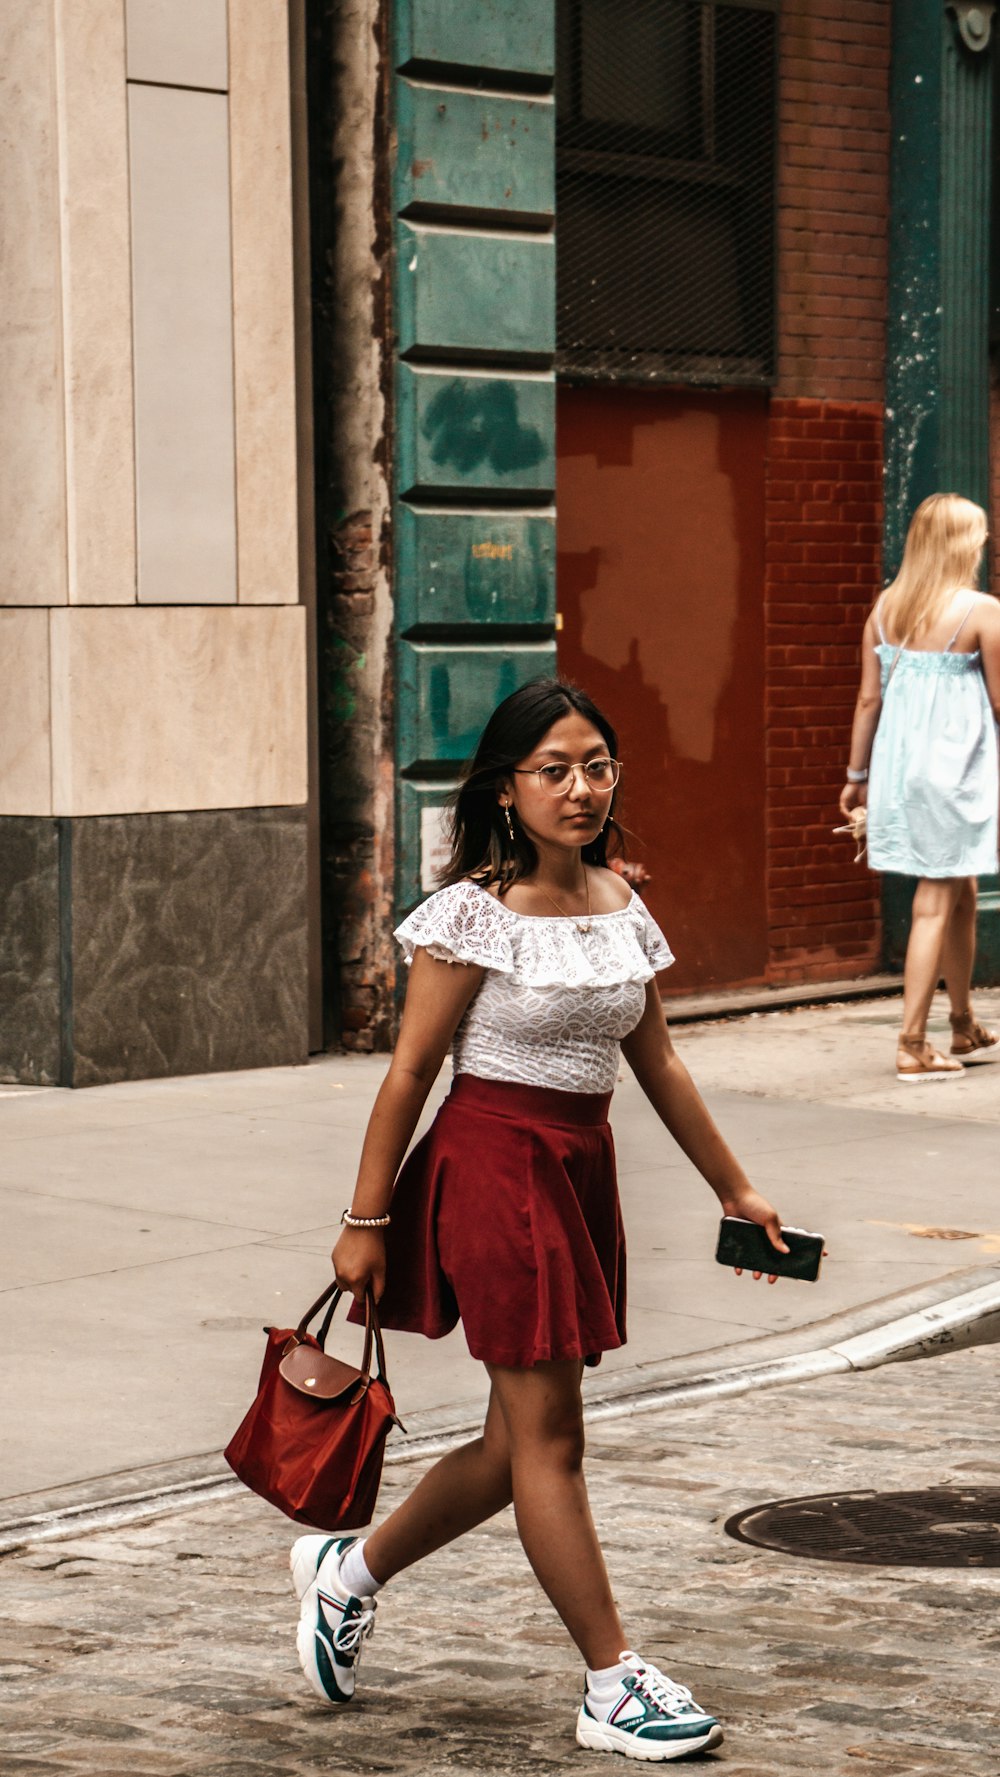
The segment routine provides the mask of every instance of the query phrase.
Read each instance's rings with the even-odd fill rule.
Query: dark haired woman
[[[492,1389],[482,1435],[432,1466],[406,1501],[365,1540],[304,1536],[293,1546],[292,1570],[301,1603],[298,1648],[304,1672],[320,1698],[335,1705],[353,1697],[360,1646],[372,1627],[376,1594],[394,1575],[513,1503],[519,1536],[534,1572],[586,1661],[586,1690],[576,1727],[579,1744],[646,1760],[670,1760],[718,1745],[722,1730],[686,1691],[628,1648],[590,1513],[583,1471],[582,1368],[625,1341],[624,1244],[607,1113],[622,1050],[662,1122],[715,1191],[725,1212],[755,1220],[782,1251],[778,1216],[753,1188],[717,1130],[669,1038],[653,974],[673,957],[640,898],[605,864],[618,770],[615,730],[583,693],[545,679],[507,697],[489,721],[456,802],[453,857],[443,886],[407,918],[396,933],[412,966],[398,1045],[369,1121],[353,1202],[332,1256],[337,1281],[358,1298],[372,1284],[386,1325],[441,1337],[461,1318],[470,1350],[488,1369]],[[432,1127],[395,1178],[426,1097],[452,1044],[455,1082]]]

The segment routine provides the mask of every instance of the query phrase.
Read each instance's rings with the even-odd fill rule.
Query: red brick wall
[[[784,0],[780,30],[778,132],[778,386],[780,394],[864,402],[883,400],[888,217],[890,0]]]
[[[881,583],[882,455],[889,149],[889,0],[787,0],[782,12],[779,102],[778,251],[778,385],[771,406],[767,473],[765,599],[769,979],[775,982],[845,978],[877,969],[881,946],[879,883],[863,865],[854,865],[850,841],[833,837],[858,678],[858,647],[864,618]]]
[[[855,865],[850,840],[833,836],[858,680],[858,642],[880,573],[882,412],[878,404],[778,399],[772,402],[766,508],[766,757],[768,824],[767,884],[770,981],[837,979],[877,968],[880,946],[878,882],[863,865]]]

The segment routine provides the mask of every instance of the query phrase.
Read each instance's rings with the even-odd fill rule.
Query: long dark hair
[[[470,877],[485,886],[498,883],[502,892],[537,867],[537,849],[518,821],[511,840],[497,796],[500,780],[509,776],[518,762],[530,754],[555,722],[575,711],[600,731],[612,758],[617,758],[618,736],[609,721],[581,688],[554,678],[538,678],[521,687],[498,705],[486,724],[473,757],[451,805],[452,853],[439,881],[442,887]],[[613,817],[616,789],[608,819],[595,840],[581,850],[584,862],[604,866],[607,860],[609,835],[614,837],[616,854],[624,854],[623,833]]]

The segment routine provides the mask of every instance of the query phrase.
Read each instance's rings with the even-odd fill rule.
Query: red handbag
[[[267,1343],[256,1399],[223,1454],[241,1482],[298,1522],[333,1532],[362,1528],[371,1522],[378,1493],[386,1439],[391,1425],[400,1426],[387,1382],[383,1340],[372,1293],[366,1292],[364,1353],[360,1370],[326,1354],[325,1342],[341,1292],[334,1281],[311,1306],[295,1330],[266,1327]],[[327,1313],[316,1337],[307,1331],[309,1322],[328,1301]],[[378,1370],[372,1375],[373,1347]]]

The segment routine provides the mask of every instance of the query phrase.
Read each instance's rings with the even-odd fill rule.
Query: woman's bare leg
[[[940,977],[946,935],[956,902],[966,879],[920,879],[914,896],[912,919],[904,969],[903,1035],[915,1038],[925,1038],[927,1019],[933,995]]]
[[[482,1436],[443,1457],[426,1473],[406,1500],[365,1540],[364,1561],[373,1577],[383,1584],[400,1571],[452,1541],[505,1508],[512,1500],[511,1466],[505,1422],[492,1389]]]
[[[970,1010],[970,991],[976,944],[977,878],[969,877],[960,880],[959,890],[945,934],[941,965],[953,1014],[958,1018]]]
[[[494,1395],[504,1416],[509,1449],[515,1514],[520,1538],[534,1572],[589,1667],[597,1669],[616,1665],[626,1641],[591,1515],[583,1471],[584,1433],[580,1386],[582,1366],[575,1360],[539,1364],[527,1371],[489,1367]]]

